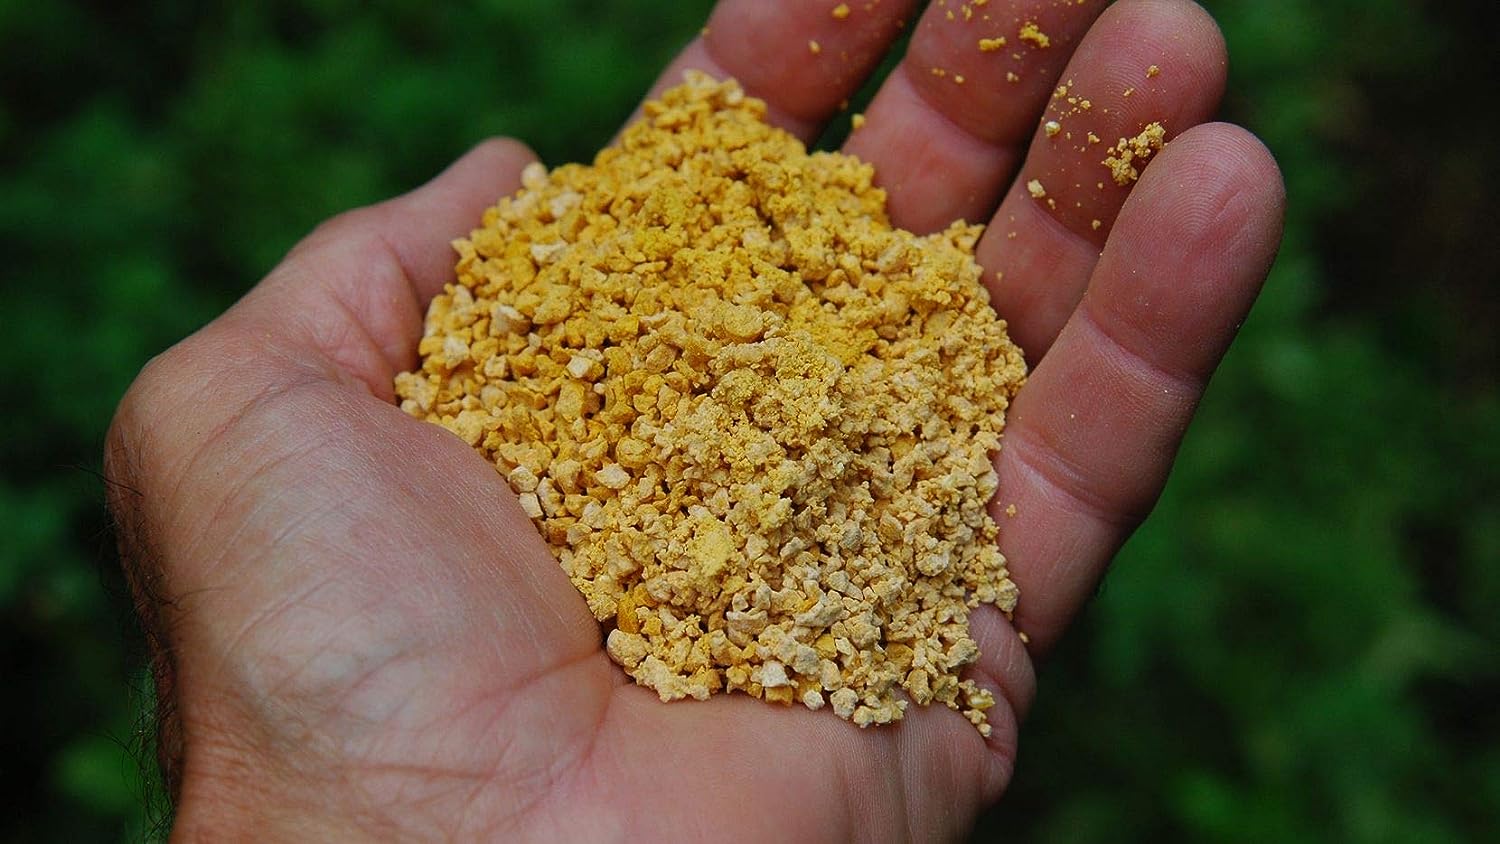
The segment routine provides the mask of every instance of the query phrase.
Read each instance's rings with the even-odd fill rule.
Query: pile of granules
[[[403,410],[453,430],[497,465],[597,618],[612,623],[606,650],[634,679],[669,700],[735,690],[769,701],[831,708],[862,726],[899,720],[909,700],[958,708],[985,734],[992,695],[959,675],[979,654],[968,628],[968,612],[981,601],[1011,612],[1017,599],[986,506],[998,483],[991,462],[1010,399],[1026,378],[1023,358],[988,303],[972,253],[981,227],[959,223],[925,238],[890,227],[871,167],[845,155],[807,152],[799,140],[765,123],[766,106],[731,83],[689,74],[590,166],[530,167],[521,190],[485,213],[481,228],[457,243],[457,280],[432,302],[420,348],[422,369],[395,379]]]

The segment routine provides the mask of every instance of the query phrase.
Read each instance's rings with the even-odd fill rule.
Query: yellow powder
[[[1040,30],[1036,22],[1026,21],[1020,28],[1018,32],[1019,39],[1044,49],[1050,47],[1050,37]]]
[[[605,650],[632,678],[669,700],[737,690],[771,702],[824,707],[862,726],[899,720],[909,702],[938,702],[961,711],[986,736],[993,695],[960,675],[980,654],[967,626],[970,608],[988,602],[1009,613],[1017,600],[986,505],[998,483],[991,461],[1010,400],[1026,378],[1023,358],[990,306],[972,253],[982,228],[960,222],[927,237],[891,228],[871,166],[843,154],[809,153],[795,137],[765,124],[766,106],[735,85],[690,73],[685,83],[644,106],[644,117],[589,166],[528,167],[521,190],[485,213],[481,228],[457,242],[457,280],[431,302],[418,371],[398,375],[395,389],[405,412],[451,429],[496,464],[596,617],[609,627]]]
[[[1151,122],[1134,138],[1120,138],[1117,143],[1108,150],[1108,155],[1102,162],[1111,172],[1111,176],[1118,186],[1128,186],[1139,178],[1139,171],[1136,164],[1142,164],[1164,146],[1165,128],[1160,122]]]

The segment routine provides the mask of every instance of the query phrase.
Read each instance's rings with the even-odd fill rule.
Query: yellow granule
[[[850,7],[845,3],[840,3],[833,8],[831,14],[834,19],[841,20],[847,19],[851,12]]]
[[[1040,30],[1039,26],[1033,21],[1024,22],[1018,31],[1019,39],[1044,49],[1050,47],[1050,37]]]
[[[589,165],[527,168],[521,190],[489,210],[470,238],[456,241],[458,278],[429,306],[420,370],[395,379],[403,410],[453,431],[498,466],[597,619],[611,624],[606,651],[629,675],[667,700],[738,690],[768,701],[830,708],[861,726],[900,720],[909,700],[960,709],[986,736],[993,695],[959,674],[980,656],[967,624],[971,608],[989,602],[1010,613],[1017,600],[986,506],[997,485],[992,463],[1009,401],[1025,380],[1024,359],[990,306],[972,253],[982,227],[960,222],[927,237],[892,228],[871,167],[846,154],[808,153],[799,140],[765,123],[766,106],[733,84],[691,73]]]
[[[996,51],[1006,46],[1007,41],[1003,36],[994,38],[979,38],[978,45],[981,52],[991,52]]]
[[[1108,151],[1108,155],[1102,162],[1111,172],[1112,178],[1118,186],[1128,186],[1139,178],[1139,171],[1135,164],[1142,164],[1164,146],[1165,128],[1160,122],[1151,122],[1134,138],[1121,138]]]

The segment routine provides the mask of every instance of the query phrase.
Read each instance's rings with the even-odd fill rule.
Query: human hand
[[[984,656],[971,675],[998,694],[988,743],[955,711],[914,707],[897,727],[861,730],[826,713],[778,708],[739,695],[665,705],[629,682],[602,652],[599,627],[493,468],[457,437],[404,415],[392,403],[392,376],[413,366],[425,304],[453,274],[447,241],[471,228],[485,206],[514,189],[531,153],[512,141],[485,143],[419,191],[327,222],[227,314],[149,364],[121,404],[105,454],[124,559],[156,655],[165,759],[183,837],[554,838],[936,838],[957,836],[1006,785],[1016,750],[1016,722],[1032,696],[1032,657],[1054,642],[1159,491],[1198,397],[1263,280],[1279,237],[1283,189],[1271,156],[1241,128],[1207,123],[1223,87],[1223,43],[1208,16],[1186,0],[1031,5],[991,0],[965,26],[958,3],[927,8],[904,62],[885,84],[845,148],[876,165],[896,224],[928,231],[959,217],[992,221],[978,250],[997,307],[1036,369],[1010,412],[994,507],[1021,602],[1013,622],[984,606],[970,620]],[[662,76],[666,86],[689,67],[738,78],[782,126],[809,140],[879,59],[916,3],[889,0],[835,19],[831,2],[723,0],[701,37]],[[1156,119],[1177,135],[1130,187],[1116,186],[1101,165],[1104,146]],[[1065,82],[1092,107],[1063,121],[1067,132],[1095,131],[1104,144],[1049,140],[1038,121],[1057,84]],[[1051,45],[1019,40],[1021,21],[1034,21]],[[1009,46],[982,53],[976,41],[1001,31]],[[1055,209],[1028,194],[1030,179],[1044,183]]]

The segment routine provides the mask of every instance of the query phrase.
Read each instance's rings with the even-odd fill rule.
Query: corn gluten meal
[[[738,690],[766,701],[830,709],[862,726],[897,721],[911,701],[959,709],[986,736],[993,695],[960,675],[980,654],[967,624],[972,607],[988,602],[1009,613],[1018,601],[987,505],[998,484],[992,464],[1009,402],[1025,379],[1024,359],[991,307],[972,253],[982,227],[959,222],[924,237],[891,227],[870,166],[844,154],[808,153],[800,140],[765,123],[766,106],[736,85],[693,73],[657,101],[590,165],[527,168],[521,189],[486,212],[480,228],[457,242],[456,280],[430,304],[417,370],[396,377],[402,409],[451,430],[497,465],[597,619],[607,625],[606,651],[633,679],[669,700]]]

